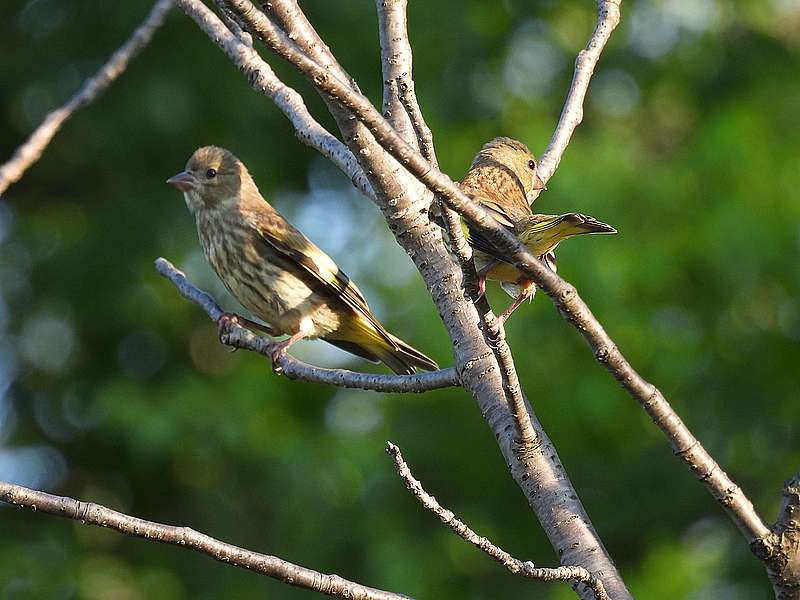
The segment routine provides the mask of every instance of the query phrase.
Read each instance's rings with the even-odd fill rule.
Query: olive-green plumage
[[[438,368],[434,361],[388,332],[372,314],[361,292],[339,268],[332,259],[289,223],[263,198],[244,164],[228,151],[219,147],[207,146],[197,150],[188,161],[185,170],[167,181],[183,191],[187,206],[195,217],[199,238],[206,258],[225,286],[248,310],[268,324],[275,333],[291,336],[283,342],[282,350],[301,338],[320,338],[347,351],[374,362],[382,362],[397,373],[412,374],[416,368],[431,370]]]
[[[555,256],[553,251],[560,242],[572,236],[593,233],[615,234],[614,228],[591,217],[577,213],[558,215],[533,214],[529,202],[530,194],[545,187],[536,171],[537,166],[535,158],[524,144],[511,138],[497,137],[483,146],[460,183],[462,190],[476,200],[493,215],[498,222],[509,229],[538,257],[555,271]],[[482,287],[485,279],[496,280],[516,300],[501,317],[503,321],[527,298],[535,291],[534,283],[513,266],[492,243],[472,226],[465,224],[464,229],[467,240],[474,249],[474,256]]]

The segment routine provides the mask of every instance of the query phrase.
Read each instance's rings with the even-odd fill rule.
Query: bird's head
[[[490,141],[483,146],[473,161],[471,168],[480,167],[495,167],[506,171],[517,179],[522,186],[526,196],[530,196],[534,191],[547,189],[537,172],[537,161],[526,145],[519,141],[508,137],[499,137]]]
[[[165,181],[183,192],[187,205],[192,213],[224,207],[229,204],[237,204],[243,193],[243,188],[254,189],[255,185],[246,167],[236,156],[226,149],[215,146],[204,146],[195,151],[188,161],[184,170]]]

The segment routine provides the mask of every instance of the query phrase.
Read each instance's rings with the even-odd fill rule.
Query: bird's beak
[[[531,188],[535,191],[543,190],[547,191],[547,188],[545,184],[541,179],[537,173],[534,178],[533,184],[533,188]]]
[[[196,188],[197,186],[197,181],[194,175],[190,172],[186,171],[182,171],[166,180],[166,183],[174,186],[183,192],[187,192]]]

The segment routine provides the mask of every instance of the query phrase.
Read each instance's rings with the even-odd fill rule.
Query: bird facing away
[[[166,181],[182,191],[188,208],[195,218],[199,237],[204,255],[225,286],[238,301],[260,319],[267,323],[267,327],[248,321],[248,325],[268,331],[274,335],[289,335],[286,339],[277,343],[273,360],[298,340],[320,338],[353,354],[374,362],[383,362],[397,374],[413,374],[416,368],[435,371],[438,367],[434,361],[388,332],[371,312],[363,295],[332,259],[289,223],[263,198],[245,165],[230,152],[216,146],[205,146],[194,152],[184,170]]]
[[[460,183],[462,190],[483,206],[501,224],[508,228],[536,256],[555,271],[554,249],[563,240],[576,235],[595,233],[615,234],[614,228],[591,217],[577,213],[558,215],[533,214],[529,202],[530,195],[536,190],[546,189],[537,172],[536,159],[523,143],[507,137],[497,137],[483,146]],[[478,270],[480,292],[484,291],[486,279],[499,281],[504,290],[516,299],[499,318],[503,322],[528,298],[536,291],[534,283],[512,265],[506,256],[475,228],[467,223],[464,227],[466,239],[473,248],[475,263]]]

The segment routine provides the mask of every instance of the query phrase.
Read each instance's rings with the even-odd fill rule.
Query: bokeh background
[[[351,190],[343,176],[295,140],[288,124],[185,16],[175,11],[144,53],[103,97],[69,121],[42,158],[0,201],[0,479],[94,501],[153,520],[188,525],[230,542],[417,598],[574,597],[566,584],[535,584],[513,576],[442,527],[404,490],[383,450],[387,438],[397,442],[427,488],[474,527],[518,556],[549,566],[558,561],[512,479],[474,403],[460,390],[405,396],[341,390],[279,379],[262,358],[245,352],[229,353],[216,342],[214,325],[153,271],[153,259],[167,256],[229,308],[236,309],[201,258],[192,221],[178,193],[163,184],[200,144],[228,146],[246,161],[267,197],[353,276],[386,326],[447,365],[451,359],[447,338],[418,275],[386,229],[376,208]],[[796,0],[625,0],[622,20],[591,84],[585,118],[549,188],[534,207],[540,212],[584,211],[618,227],[619,236],[572,239],[559,250],[560,273],[573,282],[640,373],[660,386],[692,429],[770,521],[776,516],[781,485],[800,465],[797,422],[800,415],[800,2]],[[642,411],[594,361],[583,340],[540,295],[507,326],[522,380],[597,528],[635,595],[652,599],[758,599],[772,596],[762,568],[721,510],[678,460]],[[595,4],[587,0],[427,1],[410,3],[410,26],[419,99],[435,135],[442,168],[458,179],[482,143],[499,134],[520,138],[541,154],[555,125],[576,56],[594,26]],[[213,562],[207,557],[51,517],[0,507],[0,599],[112,599],[311,598],[310,593]],[[60,104],[120,45],[149,9],[149,2],[5,0],[0,28],[0,159],[5,160],[49,110]],[[302,4],[347,69],[376,103],[381,89],[374,3],[310,0]],[[372,368],[319,342],[296,345],[296,355],[324,365]],[[310,89],[293,71],[269,57],[278,72],[303,92]],[[310,109],[331,128],[319,101],[309,94]],[[493,287],[490,300],[499,307],[508,299]]]

